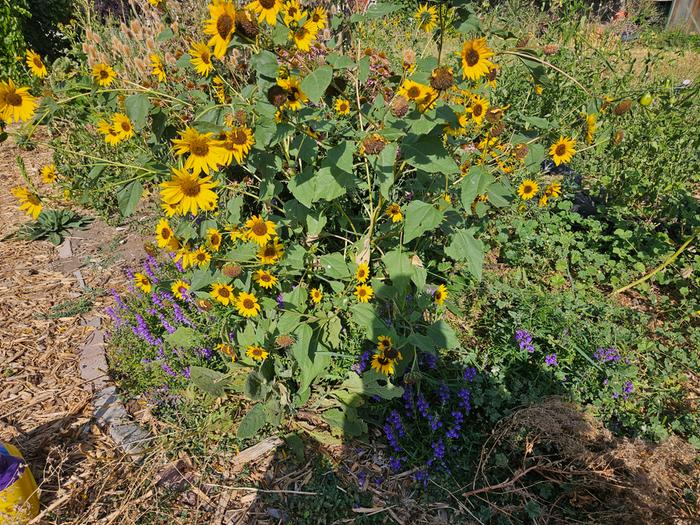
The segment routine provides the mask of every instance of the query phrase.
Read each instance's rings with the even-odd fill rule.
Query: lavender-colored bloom
[[[161,298],[155,291],[151,295],[152,302],[159,308],[164,308]]]
[[[463,374],[463,379],[466,381],[470,383],[474,381],[477,375],[477,369],[474,367],[470,367],[466,368]]]
[[[448,402],[450,398],[450,390],[448,386],[444,383],[441,383],[438,388],[438,396],[442,404],[444,404]]]
[[[594,354],[594,357],[597,361],[605,363],[610,362],[618,362],[621,358],[619,351],[615,348],[598,348]]]
[[[440,439],[436,442],[432,442],[432,446],[434,454],[434,458],[439,461],[441,461],[444,459],[445,451],[445,446],[443,441],[444,440]]]
[[[386,422],[383,428],[384,432],[387,440],[390,446],[397,452],[401,450],[401,448],[399,444],[398,439],[391,424]]]
[[[128,308],[120,296],[116,291],[115,289],[111,289],[111,293],[119,309],[124,310],[128,310]]]
[[[143,266],[144,274],[148,276],[150,280],[154,283],[155,283],[159,282],[153,270],[149,261],[150,260],[146,260],[143,264]]]
[[[421,365],[426,368],[430,370],[435,370],[437,367],[438,359],[435,355],[428,353],[421,353],[420,355],[421,361]]]
[[[168,375],[172,377],[178,377],[178,374],[172,370],[172,369],[167,363],[163,363],[162,362],[161,367],[165,372]]]
[[[392,410],[388,418],[389,423],[391,424],[396,431],[399,437],[405,437],[405,429],[402,423],[401,418],[397,410]]]
[[[623,396],[626,400],[629,396],[634,390],[634,386],[632,382],[630,381],[626,381],[623,388]]]
[[[390,467],[392,471],[397,472],[401,469],[401,465],[402,459],[397,457],[390,457],[389,462],[389,467]]]
[[[174,333],[176,330],[168,321],[162,313],[158,314],[158,315],[164,329],[170,334]]]
[[[141,315],[135,314],[137,325],[132,327],[132,331],[136,336],[140,337],[150,344],[156,346],[158,345],[159,339],[156,339],[151,333],[145,321]]]
[[[419,393],[416,405],[418,411],[423,418],[428,418],[429,414],[428,412],[429,408],[429,404],[423,395]]]
[[[186,379],[190,379],[190,367],[188,366],[182,370],[182,374]]]
[[[412,385],[406,385],[402,397],[403,404],[406,411],[407,415],[411,417],[415,417],[415,413],[413,401],[413,389]]]
[[[534,353],[535,349],[532,343],[532,335],[528,331],[521,329],[517,329],[515,335],[515,339],[518,343],[521,350],[525,350],[530,353]]]
[[[154,308],[150,308],[146,310],[147,313],[152,316],[157,316],[158,313],[156,309]]]
[[[545,358],[545,363],[549,366],[554,367],[558,366],[557,357],[556,353],[552,353],[554,354],[547,355]]]
[[[432,431],[436,431],[437,430],[443,426],[442,423],[438,417],[431,414],[431,415],[428,416],[428,420]]]
[[[354,371],[359,375],[366,371],[368,369],[372,354],[371,351],[367,350],[361,354],[360,358],[357,363],[355,363],[350,367]]]
[[[424,486],[427,486],[427,484],[429,480],[429,474],[427,470],[422,470],[424,471],[420,471],[416,472],[415,477],[416,481],[421,482],[422,482]]]
[[[173,306],[173,313],[175,318],[179,323],[184,324],[188,326],[193,326],[192,322],[186,317],[184,315],[181,309],[177,303],[173,303],[172,308]]]
[[[446,433],[446,436],[451,439],[457,439],[460,437],[460,433],[464,419],[464,415],[459,411],[452,411],[452,417],[454,418],[453,425]]]
[[[115,327],[119,327],[122,325],[123,321],[122,319],[116,312],[112,307],[107,307],[106,309],[105,307],[105,312],[111,317]]]
[[[471,394],[469,390],[465,388],[459,389],[458,395],[460,399],[459,406],[464,410],[465,414],[469,414],[471,410]]]
[[[212,349],[208,348],[202,348],[198,350],[198,351],[201,356],[208,360],[212,358],[213,353]]]
[[[179,272],[184,272],[184,269],[182,265],[182,261],[181,258],[176,258],[177,254],[174,253],[172,254],[174,265]]]
[[[360,471],[357,476],[358,482],[358,487],[361,489],[365,486],[367,474],[363,471]]]

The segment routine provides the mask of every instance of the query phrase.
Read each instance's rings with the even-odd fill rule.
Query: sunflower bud
[[[241,266],[232,264],[228,264],[222,267],[222,273],[226,276],[230,278],[235,278],[241,275],[242,271]]]
[[[560,47],[554,44],[548,44],[543,47],[543,51],[545,55],[549,56],[553,55],[557,53]]]
[[[235,25],[237,30],[244,36],[249,39],[254,40],[259,33],[259,28],[257,18],[252,15],[247,9],[240,9],[236,11]]]
[[[295,342],[294,338],[288,335],[280,335],[275,339],[275,343],[278,348],[286,348],[294,344]]]
[[[286,103],[287,99],[287,93],[281,86],[277,85],[272,85],[269,89],[267,93],[267,98],[269,102],[273,105],[278,108],[282,106]]]
[[[451,68],[447,67],[439,67],[434,69],[431,76],[430,83],[431,87],[439,91],[443,91],[449,89],[454,83],[454,77]]]
[[[391,102],[391,111],[393,115],[397,118],[401,118],[405,116],[409,108],[407,99],[403,96],[398,96]]]
[[[373,134],[363,139],[362,144],[365,153],[370,155],[374,155],[378,154],[383,150],[386,145],[386,141],[379,134]]]
[[[628,112],[631,108],[632,103],[631,100],[627,99],[621,102],[615,106],[614,110],[613,108],[613,113],[618,116],[620,116]]]

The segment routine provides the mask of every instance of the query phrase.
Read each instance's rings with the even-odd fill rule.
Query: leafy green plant
[[[83,217],[71,210],[65,209],[60,210],[43,210],[39,215],[37,220],[25,224],[16,232],[15,237],[26,240],[48,240],[54,244],[59,245],[71,230],[84,228],[92,222],[92,219]]]

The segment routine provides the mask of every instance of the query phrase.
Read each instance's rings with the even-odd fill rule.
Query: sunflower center
[[[14,93],[10,93],[6,94],[5,98],[5,102],[9,105],[14,106],[21,106],[22,104],[22,96],[18,94],[13,92]]]
[[[262,354],[262,350],[258,348],[256,348],[252,350],[252,354],[256,356],[261,356]]]
[[[229,36],[234,26],[234,21],[230,15],[226,14],[222,14],[217,20],[217,24],[216,25],[219,36],[223,39],[227,39]]]
[[[364,288],[360,288],[362,289],[358,290],[358,294],[360,297],[364,297],[367,293],[365,289]]]
[[[194,139],[190,144],[190,151],[193,155],[198,156],[206,156],[209,151],[209,147],[208,142],[204,139]]]
[[[254,308],[255,304],[251,299],[247,298],[243,300],[243,306],[247,309],[252,309]]]
[[[480,56],[478,51],[474,49],[469,49],[466,53],[465,58],[466,62],[469,67],[473,67],[475,65],[479,62]]]
[[[121,123],[121,127],[124,132],[128,132],[131,130],[131,126],[129,122],[123,121]]]
[[[40,58],[38,57],[34,57],[33,60],[34,65],[38,68],[42,68],[43,66],[43,65]]]
[[[210,56],[210,55],[207,49],[206,51],[202,51],[200,54],[200,59],[203,63],[208,65],[209,64],[211,63]]]
[[[206,254],[201,252],[200,252],[196,254],[196,259],[198,262],[202,262],[206,260]]]
[[[211,236],[211,242],[213,245],[217,245],[219,244],[221,239],[220,239],[219,235],[215,234]]]
[[[481,105],[479,104],[475,104],[472,110],[474,116],[478,117],[482,115],[483,111],[483,109]]]
[[[26,200],[31,204],[36,206],[41,204],[40,200],[39,199],[36,195],[29,193]]]
[[[171,233],[169,229],[165,228],[161,231],[161,236],[163,239],[167,239],[170,237]]]
[[[219,291],[219,295],[224,298],[228,298],[230,295],[230,293],[227,288],[221,288]]]
[[[407,90],[407,94],[409,98],[413,99],[417,98],[420,94],[420,90],[417,86],[413,86]]]
[[[360,270],[358,273],[358,278],[364,278],[365,276],[366,275],[364,270]]]
[[[253,224],[252,228],[251,228],[254,234],[258,236],[263,236],[267,234],[268,230],[267,226],[264,221],[258,221]]]
[[[265,9],[270,9],[274,7],[276,0],[259,0],[260,5]]]
[[[349,109],[347,103],[341,103],[340,108],[341,112],[345,112]]]
[[[105,79],[109,78],[109,73],[107,70],[103,69],[101,71],[100,69],[99,75],[101,79]]]
[[[198,181],[193,179],[187,179],[180,183],[180,188],[182,192],[188,197],[193,197],[191,198],[197,197],[200,193],[201,189],[200,185]]]
[[[389,359],[385,357],[382,357],[377,360],[380,365],[385,366],[390,364],[390,360]]]
[[[556,147],[555,151],[555,154],[559,156],[563,156],[566,152],[566,145],[564,144],[560,144]]]
[[[385,352],[384,356],[388,359],[395,360],[398,356],[398,352],[395,348],[390,348],[385,351]]]
[[[262,274],[260,278],[261,281],[266,282],[266,283],[271,281],[271,276],[267,274]]]
[[[246,144],[248,138],[246,133],[243,130],[239,129],[234,131],[231,135],[231,140],[234,144],[238,145],[242,145],[241,146]]]
[[[274,248],[274,247],[269,246],[271,247],[266,247],[263,252],[263,256],[268,258],[276,256],[276,252]]]
[[[532,192],[533,191],[533,187],[532,186],[528,184],[529,185],[525,185],[523,190],[525,194],[528,194]]]

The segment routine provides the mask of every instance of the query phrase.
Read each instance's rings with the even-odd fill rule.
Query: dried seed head
[[[414,50],[408,48],[403,50],[402,54],[403,66],[406,70],[413,66],[416,62],[416,54]]]
[[[559,49],[559,46],[555,44],[548,44],[543,47],[543,51],[545,55],[549,56],[553,55],[557,53]]]
[[[620,116],[628,112],[631,108],[632,103],[631,100],[627,99],[621,102],[613,109],[613,113],[618,116]]]
[[[386,145],[386,141],[380,135],[376,134],[372,134],[364,139],[362,142],[362,145],[366,154],[374,155],[379,153],[383,150]]]
[[[435,89],[439,91],[443,91],[449,89],[454,83],[454,77],[451,68],[447,67],[439,67],[434,69],[431,76],[430,85]]]
[[[522,48],[526,47],[528,43],[530,38],[529,35],[525,35],[517,41],[516,46],[516,48]]]
[[[237,110],[234,115],[234,118],[238,125],[245,125],[247,122],[247,115],[245,111],[241,110]]]
[[[498,136],[502,134],[505,130],[505,124],[502,122],[498,122],[492,127],[491,131],[491,135],[494,136]]]
[[[257,18],[251,14],[247,9],[241,9],[236,12],[236,17],[235,21],[236,29],[244,36],[252,40],[259,34],[259,28]]]
[[[153,257],[154,257],[158,254],[158,250],[154,244],[149,242],[150,243],[144,243],[144,251],[149,255]]]
[[[516,144],[514,151],[514,155],[517,159],[521,160],[525,158],[527,155],[529,151],[527,144],[518,144],[517,146]]]
[[[292,337],[288,335],[281,335],[276,338],[275,343],[278,348],[286,348],[294,344],[296,340]]]
[[[393,115],[397,118],[401,118],[405,116],[408,111],[409,107],[407,99],[403,96],[398,96],[391,102],[391,111]]]
[[[498,108],[490,108],[485,115],[485,119],[489,122],[493,124],[500,122],[504,113]]]
[[[267,98],[270,103],[274,106],[279,108],[285,104],[287,100],[287,94],[285,90],[281,86],[277,85],[272,85],[269,89],[267,93]]]
[[[235,278],[241,275],[242,271],[242,267],[238,265],[228,264],[222,267],[222,273],[226,276],[230,278]]]
[[[213,305],[212,304],[209,300],[203,299],[198,299],[196,302],[197,306],[202,310],[207,311],[211,309]]]

